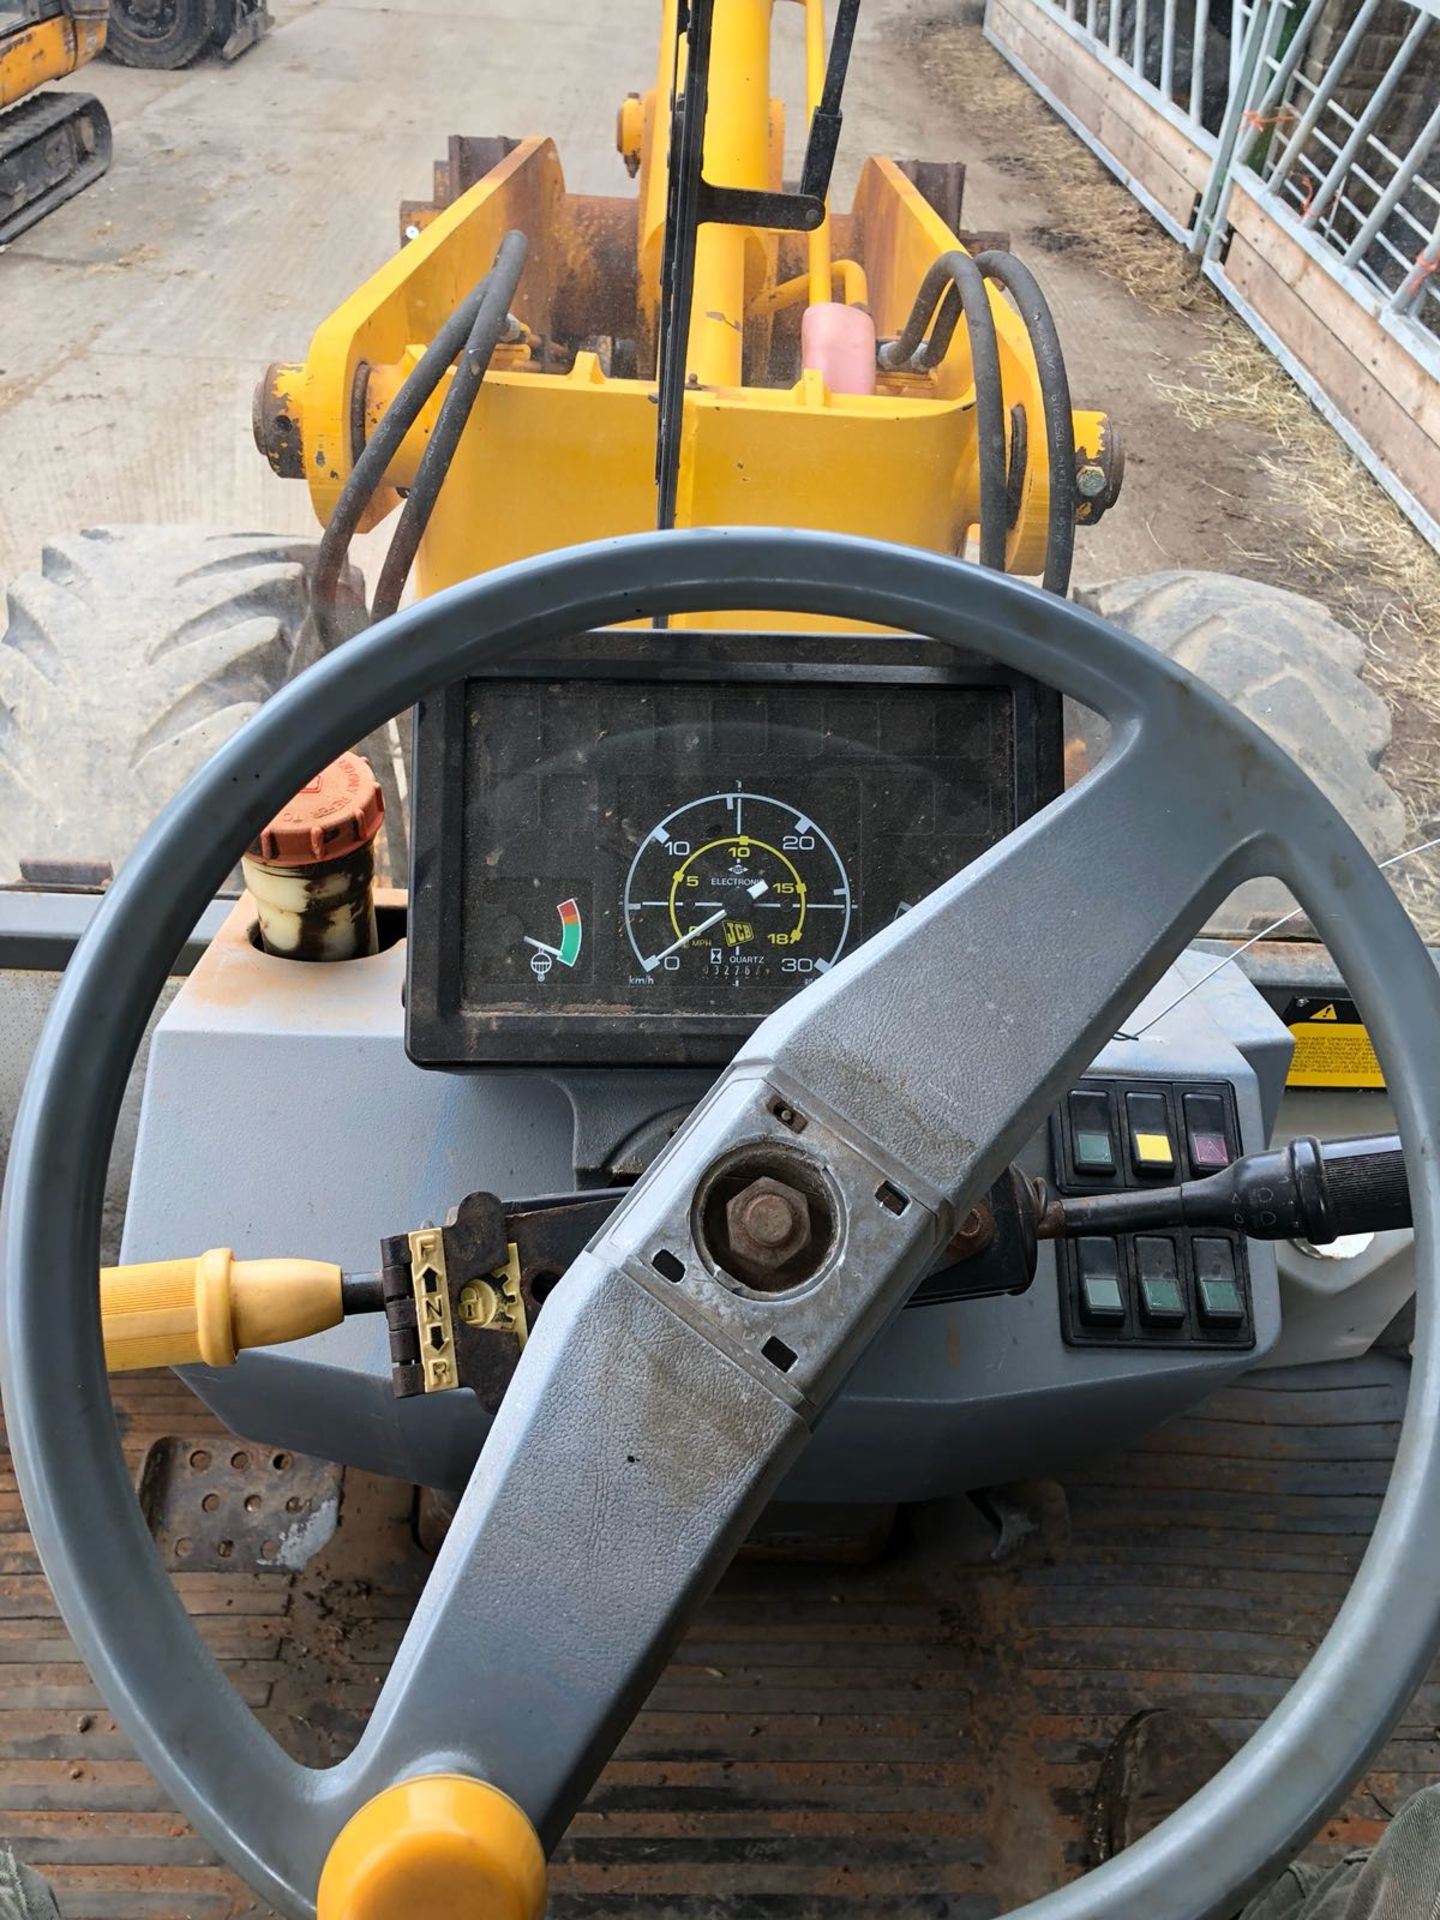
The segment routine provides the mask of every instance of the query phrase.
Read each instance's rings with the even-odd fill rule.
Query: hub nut
[[[795,1188],[769,1176],[758,1177],[727,1202],[725,1217],[730,1251],[739,1264],[774,1271],[794,1259],[808,1247],[811,1237],[810,1208],[804,1195]]]

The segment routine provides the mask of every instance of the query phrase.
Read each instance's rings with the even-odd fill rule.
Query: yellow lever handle
[[[111,1372],[197,1363],[219,1366],[233,1364],[238,1350],[296,1339],[338,1324],[342,1317],[342,1274],[339,1265],[295,1259],[236,1261],[229,1249],[215,1249],[198,1257],[108,1268],[101,1270],[101,1309],[107,1367]]]

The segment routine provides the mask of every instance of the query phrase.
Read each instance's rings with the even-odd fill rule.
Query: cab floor
[[[1237,1745],[1282,1695],[1331,1620],[1369,1535],[1394,1449],[1408,1375],[1403,1360],[1371,1358],[1268,1375],[1221,1393],[1135,1450],[1006,1497],[1018,1548],[996,1564],[994,1512],[967,1501],[902,1514],[885,1550],[865,1565],[738,1562],[661,1680],[577,1819],[552,1868],[552,1915],[635,1915],[637,1920],[825,1920],[848,1913],[973,1920],[1004,1912],[1082,1869],[1088,1792],[1107,1739],[1136,1708],[1175,1701],[1198,1706]],[[0,1836],[53,1881],[67,1920],[220,1920],[268,1912],[212,1856],[129,1752],[60,1625],[32,1550],[7,1458],[0,1505]],[[346,1476],[338,1532],[301,1574],[177,1570],[177,1588],[231,1679],[289,1748],[316,1763],[343,1751],[360,1727],[425,1577],[410,1488],[353,1473]],[[1391,1744],[1317,1844],[1329,1852],[1370,1842],[1406,1795],[1440,1776],[1440,1691],[1432,1674]],[[222,1431],[174,1377],[129,1377],[116,1395],[124,1442],[136,1464],[165,1435],[199,1447]]]

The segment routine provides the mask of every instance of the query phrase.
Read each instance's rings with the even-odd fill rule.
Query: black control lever
[[[1232,1229],[1259,1240],[1305,1238],[1318,1246],[1346,1234],[1402,1228],[1412,1225],[1408,1182],[1397,1134],[1324,1142],[1311,1138],[1294,1139],[1287,1147],[1242,1157],[1222,1172],[1167,1188],[1063,1197],[1042,1188],[1037,1195],[1036,1234],[1043,1239],[1132,1231],[1153,1226]]]

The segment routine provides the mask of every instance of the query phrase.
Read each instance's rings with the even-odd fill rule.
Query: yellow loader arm
[[[673,523],[799,526],[844,531],[955,553],[981,528],[983,559],[1065,590],[1056,537],[1097,519],[1119,491],[1119,441],[1103,415],[1071,408],[1052,323],[1031,277],[1004,252],[969,253],[961,236],[897,161],[867,159],[848,213],[834,209],[808,234],[708,218],[697,230]],[[279,474],[305,479],[322,522],[341,511],[359,528],[375,525],[413,485],[456,375],[440,378],[395,445],[376,486],[356,503],[350,476],[442,325],[489,270],[507,232],[526,234],[530,249],[512,305],[515,326],[495,347],[418,544],[417,589],[426,595],[476,573],[573,542],[642,530],[656,524],[657,379],[672,140],[671,77],[686,71],[673,0],[665,0],[656,87],[622,105],[618,145],[639,186],[635,198],[570,194],[551,140],[455,140],[437,203],[405,210],[406,245],[318,328],[305,363],[272,366],[256,394],[255,438]],[[824,0],[714,0],[703,152],[706,185],[773,195],[782,187],[785,104],[769,94],[770,38],[775,5],[805,6],[808,111],[813,115],[826,78]],[[811,345],[827,329],[872,342],[864,379],[848,379],[835,352]],[[755,628],[797,624],[758,609],[705,619]],[[938,294],[925,311],[926,278],[948,261]]]

